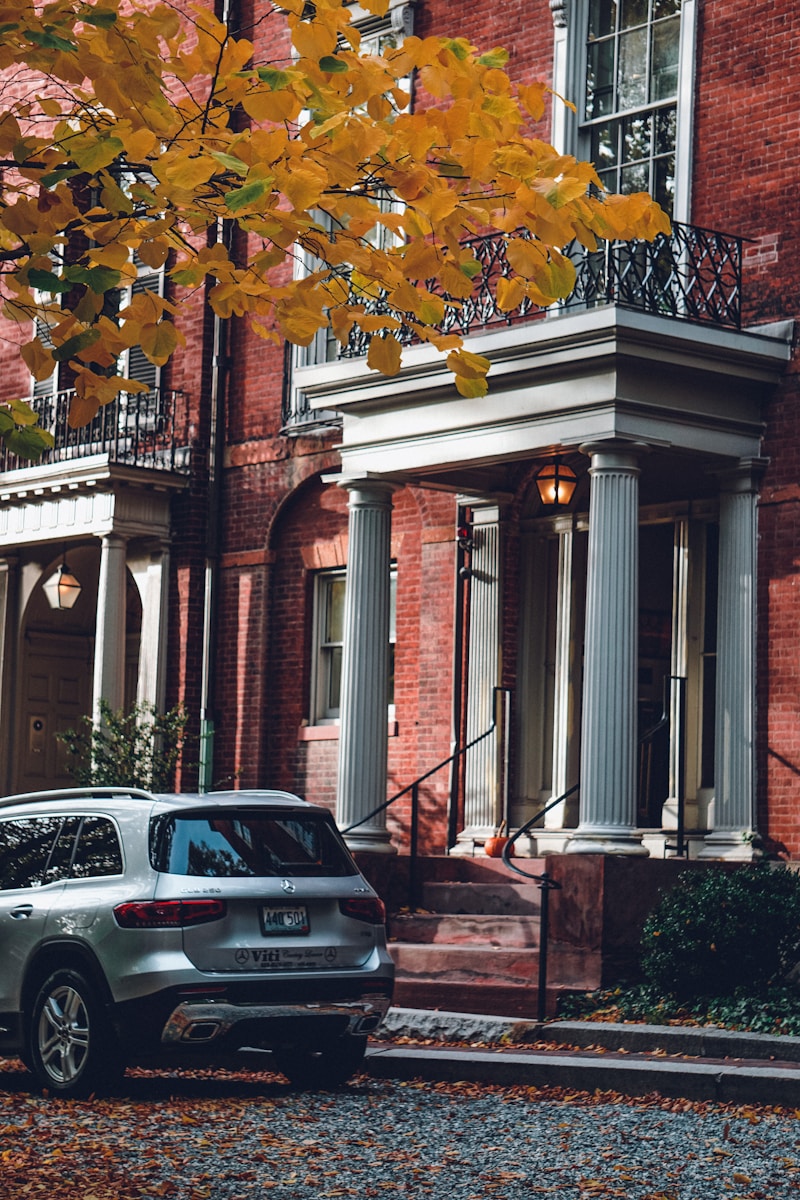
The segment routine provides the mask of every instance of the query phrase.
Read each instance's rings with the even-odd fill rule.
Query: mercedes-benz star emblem
[[[235,958],[236,964],[242,965],[248,962],[250,957],[249,951],[246,949],[240,949],[236,951]]]
[[[281,886],[283,891],[287,893],[294,893],[296,889],[294,883],[290,879],[284,878],[281,882]]]

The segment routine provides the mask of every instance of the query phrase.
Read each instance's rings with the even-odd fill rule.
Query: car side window
[[[83,819],[80,831],[70,874],[71,878],[87,878],[108,876],[122,874],[123,869],[121,849],[116,829],[112,821],[104,817],[88,816]]]
[[[60,830],[51,851],[43,879],[43,883],[49,883],[68,877],[76,836],[81,820],[80,816],[68,816],[63,819]]]
[[[0,890],[7,890],[40,887],[44,882],[54,843],[62,825],[62,817],[33,817],[0,821]]]

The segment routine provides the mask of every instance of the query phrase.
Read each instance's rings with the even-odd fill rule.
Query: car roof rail
[[[88,786],[84,787],[56,789],[17,794],[0,798],[0,807],[56,800],[84,799],[88,800],[124,796],[154,801],[155,797],[152,793],[137,787],[110,786],[102,787]]]

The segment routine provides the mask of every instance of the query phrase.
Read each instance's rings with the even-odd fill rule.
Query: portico
[[[77,726],[87,714],[98,720],[101,699],[116,711],[138,700],[163,709],[166,683],[166,639],[171,496],[185,481],[175,474],[145,472],[110,462],[104,454],[5,472],[0,502],[0,755],[3,790],[10,791],[69,784],[62,751],[52,734]],[[76,603],[67,612],[51,608],[42,587],[65,560],[81,587]]]
[[[493,361],[487,399],[458,398],[440,361],[424,346],[410,349],[401,375],[388,380],[372,375],[358,360],[297,372],[310,406],[343,413],[342,468],[344,480],[367,480],[385,495],[405,483],[448,490],[470,506],[475,534],[469,599],[471,623],[466,685],[468,729],[485,724],[486,697],[497,684],[514,677],[510,818],[516,826],[579,780],[578,802],[567,800],[544,818],[530,849],[632,854],[663,853],[681,793],[695,837],[694,852],[711,857],[747,857],[754,820],[754,774],[756,505],[764,407],[788,359],[790,331],[785,325],[746,331],[707,326],[609,305],[476,334],[468,346]],[[495,828],[503,814],[495,757],[468,765],[460,845]],[[360,661],[378,661],[383,634],[368,613],[390,561],[376,546],[362,550],[374,567],[352,578],[350,630],[361,629]],[[566,456],[580,479],[569,509],[549,514],[530,490],[537,471],[557,455]],[[641,737],[645,701],[654,706],[665,679],[666,743],[647,760],[647,770],[663,779],[663,789],[643,798]],[[385,762],[385,721],[368,722],[351,700],[341,718],[371,762]],[[347,802],[347,825],[385,798],[385,781],[375,776],[367,794]],[[502,574],[518,546],[519,595],[510,594]],[[640,546],[646,554],[646,577],[640,581]]]

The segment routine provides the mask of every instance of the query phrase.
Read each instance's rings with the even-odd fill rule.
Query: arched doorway
[[[68,554],[69,567],[80,582],[82,591],[71,610],[52,609],[43,588],[63,560],[61,555],[47,563],[29,597],[21,624],[14,787],[18,792],[69,786],[75,781],[67,768],[66,750],[56,735],[80,725],[82,718],[91,714],[95,632],[100,558],[99,543],[73,547]],[[126,645],[125,706],[135,701],[142,616],[142,607],[138,589],[128,571],[126,593]]]

